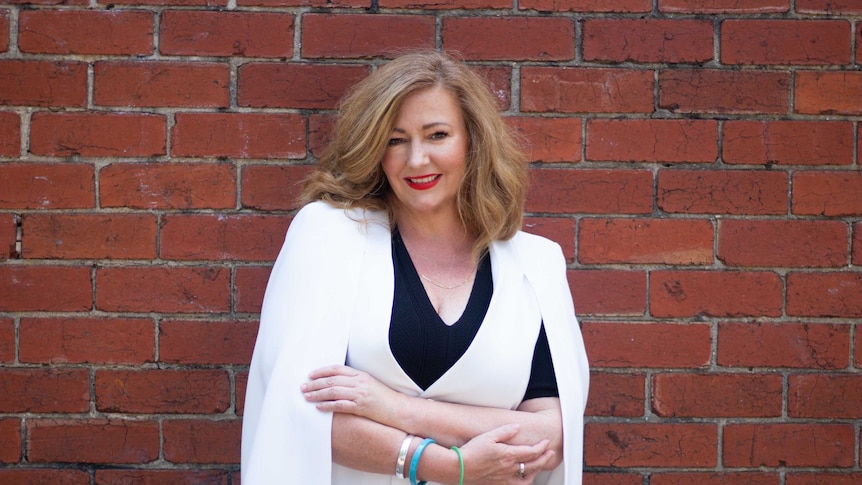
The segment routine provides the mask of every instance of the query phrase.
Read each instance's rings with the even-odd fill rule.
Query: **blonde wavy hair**
[[[492,241],[509,239],[520,229],[527,182],[526,158],[509,128],[502,120],[494,98],[483,79],[462,62],[442,53],[427,51],[402,55],[384,65],[353,87],[341,102],[333,138],[319,160],[319,167],[306,179],[299,201],[302,205],[319,199],[335,206],[388,211],[390,221],[394,221],[392,194],[381,164],[394,124],[404,100],[413,93],[440,86],[454,95],[461,109],[469,137],[469,145],[465,177],[457,197],[458,211],[463,224],[476,238],[473,252],[476,257],[486,250]]]

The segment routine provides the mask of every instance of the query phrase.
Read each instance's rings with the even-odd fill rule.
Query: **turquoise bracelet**
[[[411,462],[409,473],[409,477],[411,485],[423,485],[427,482],[423,481],[417,483],[417,470],[420,458],[424,450],[429,444],[436,443],[435,439],[429,438],[425,438],[419,445],[414,452]]]

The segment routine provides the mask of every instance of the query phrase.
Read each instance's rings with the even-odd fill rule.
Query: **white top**
[[[357,210],[347,211],[318,202],[307,205],[296,215],[271,274],[262,309],[261,322],[250,371],[246,397],[242,449],[242,480],[244,485],[287,483],[374,485],[410,483],[390,475],[371,474],[347,468],[331,463],[331,414],[321,412],[303,399],[299,387],[312,369],[342,362],[368,372],[398,392],[437,400],[512,409],[519,405],[529,380],[532,356],[540,324],[544,322],[555,370],[563,414],[564,461],[557,469],[540,475],[534,483],[552,485],[576,485],[581,483],[583,443],[583,416],[588,386],[588,366],[565,275],[565,261],[558,245],[546,239],[520,232],[510,241],[493,243],[490,249],[494,293],[483,324],[466,353],[437,381],[424,392],[404,373],[390,352],[388,334],[394,291],[390,230],[385,214]]]

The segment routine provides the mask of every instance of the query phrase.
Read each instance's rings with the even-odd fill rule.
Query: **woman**
[[[377,70],[353,89],[342,104],[333,142],[304,188],[304,206],[294,218],[268,284],[248,384],[243,428],[242,479],[244,485],[278,483],[375,485],[428,482],[444,484],[514,483],[580,484],[583,419],[588,383],[587,363],[565,276],[565,262],[558,244],[520,232],[527,166],[482,80],[461,63],[435,52],[404,55]]]

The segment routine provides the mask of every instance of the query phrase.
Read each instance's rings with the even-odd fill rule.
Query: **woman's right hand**
[[[506,443],[517,435],[519,427],[516,423],[499,427],[475,437],[460,448],[464,462],[465,472],[464,483],[471,485],[525,485],[530,484],[538,473],[550,462],[554,455],[554,451],[548,449],[550,441],[543,440],[533,445],[513,445]],[[521,478],[518,474],[520,463],[524,463],[525,475]]]

